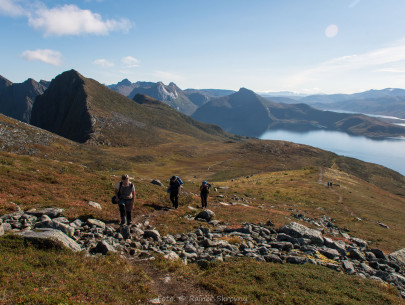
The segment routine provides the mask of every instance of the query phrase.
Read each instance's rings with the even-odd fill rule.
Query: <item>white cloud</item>
[[[126,68],[131,68],[140,66],[139,65],[139,60],[131,56],[127,56],[121,59],[122,63],[126,65]]]
[[[27,11],[15,0],[0,0],[0,14],[16,17],[18,16],[22,16],[27,14]]]
[[[75,5],[64,5],[64,6],[52,8],[50,9],[43,6],[33,11],[29,16],[29,25],[38,30],[43,31],[46,36],[53,35],[57,36],[66,35],[75,35],[88,34],[105,35],[112,31],[122,30],[123,31],[128,31],[132,26],[131,22],[126,19],[122,19],[118,20],[112,19],[103,20],[101,16],[88,10],[81,9]]]
[[[42,61],[42,62],[57,66],[61,64],[61,59],[62,55],[60,52],[48,49],[39,49],[35,50],[27,50],[22,53],[21,56],[25,59],[29,61]]]
[[[109,61],[106,59],[98,59],[93,62],[93,63],[100,66],[106,68],[115,66],[114,65],[114,63],[110,61]]]

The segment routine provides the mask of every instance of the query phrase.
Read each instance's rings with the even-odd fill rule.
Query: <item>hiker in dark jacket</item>
[[[203,181],[201,186],[200,187],[200,194],[201,198],[202,208],[207,208],[207,202],[209,191],[209,189],[211,185],[209,184],[205,181]]]
[[[170,184],[168,190],[168,191],[170,194],[170,199],[172,203],[174,208],[177,209],[178,207],[178,197],[180,192],[181,186],[181,184],[176,176],[172,176],[170,179]]]
[[[128,175],[123,175],[121,181],[116,185],[115,192],[117,197],[121,220],[120,224],[123,225],[127,224],[129,226],[132,222],[132,211],[134,203],[135,195],[135,188],[133,184],[134,183],[130,183]]]

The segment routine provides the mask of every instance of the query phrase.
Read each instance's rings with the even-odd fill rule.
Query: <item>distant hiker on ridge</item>
[[[121,220],[120,224],[123,225],[127,224],[129,226],[132,222],[132,211],[134,203],[135,195],[135,188],[133,184],[134,183],[130,183],[128,175],[122,175],[121,181],[116,185],[115,192],[117,197]]]
[[[212,186],[206,182],[208,181],[203,181],[201,186],[200,187],[200,194],[201,198],[202,208],[207,208],[207,201],[209,192],[209,188]]]
[[[177,209],[178,207],[178,197],[181,189],[181,185],[183,184],[181,180],[178,176],[172,176],[170,179],[170,184],[168,188],[168,192],[170,193],[170,199],[172,203],[174,208]]]

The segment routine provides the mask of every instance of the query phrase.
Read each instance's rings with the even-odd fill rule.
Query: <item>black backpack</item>
[[[112,204],[118,204],[117,199],[119,199],[120,192],[122,185],[122,180],[119,184],[118,194],[116,195],[115,195],[111,198]]]

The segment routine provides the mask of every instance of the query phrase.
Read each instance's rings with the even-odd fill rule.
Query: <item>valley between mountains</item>
[[[265,141],[234,134],[235,129],[200,122],[147,95],[137,93],[130,99],[72,70],[57,76],[35,100],[28,123],[0,114],[0,281],[0,304],[323,304],[403,304],[405,295],[404,253],[405,243],[405,177],[389,169],[308,146],[281,141]],[[129,174],[136,188],[133,228],[120,228],[118,207],[110,202],[114,187],[124,173]],[[166,190],[171,175],[179,175],[184,182],[179,209],[172,209]],[[206,106],[219,109],[234,106],[243,95],[252,96],[262,106],[265,102],[243,89],[235,95]],[[205,180],[212,184],[207,211],[200,208],[199,185]],[[29,238],[33,233],[51,232],[58,240]],[[64,247],[59,236],[74,246]]]

